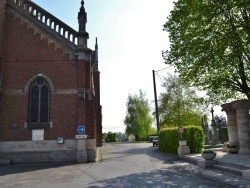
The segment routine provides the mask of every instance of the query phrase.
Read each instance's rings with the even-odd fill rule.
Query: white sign
[[[78,139],[85,139],[89,136],[87,135],[75,135],[75,138]]]
[[[35,141],[44,140],[44,130],[42,129],[38,130],[32,130],[32,141]]]

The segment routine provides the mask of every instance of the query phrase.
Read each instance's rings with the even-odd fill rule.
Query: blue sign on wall
[[[83,134],[85,131],[85,127],[81,125],[82,126],[78,126],[77,131],[79,134]]]

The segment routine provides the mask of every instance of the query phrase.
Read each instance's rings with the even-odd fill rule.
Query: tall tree
[[[127,102],[127,113],[125,117],[124,122],[126,126],[126,132],[128,135],[131,134],[135,135],[137,139],[144,138],[150,133],[152,124],[152,118],[150,115],[150,107],[147,97],[146,99],[146,94],[141,91],[143,90],[139,90],[139,95],[136,94],[134,95],[129,94]]]
[[[159,107],[160,124],[161,128],[166,127],[172,127],[181,126],[194,125],[201,126],[201,117],[206,114],[207,110],[206,106],[199,104],[196,99],[198,98],[195,89],[190,88],[183,84],[179,78],[175,75],[169,75],[164,79],[164,83],[163,85],[166,90],[166,92],[160,94]]]
[[[216,124],[218,127],[222,127],[227,126],[227,124],[226,117],[222,115],[218,116],[219,115],[215,115],[214,119]]]
[[[250,99],[250,21],[250,1],[242,0],[179,0],[174,3],[174,8],[163,28],[169,33],[170,43],[170,50],[163,52],[166,64],[174,65],[183,82],[191,86],[194,86],[207,92],[206,102],[210,102],[216,104],[227,101],[228,99],[245,98]]]

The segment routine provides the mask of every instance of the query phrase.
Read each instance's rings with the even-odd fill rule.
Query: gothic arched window
[[[50,90],[49,83],[42,77],[37,77],[31,84],[29,88],[29,110],[28,127],[33,128],[40,128],[49,127],[50,120],[49,115]]]

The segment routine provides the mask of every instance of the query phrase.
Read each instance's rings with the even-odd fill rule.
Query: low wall
[[[0,152],[9,152],[28,151],[40,151],[59,150],[76,150],[77,148],[77,140],[66,140],[65,139],[64,144],[59,144],[58,145],[57,140],[45,140],[41,141],[14,141],[4,142],[0,142]]]
[[[74,150],[58,150],[54,151],[53,150],[49,151],[25,151],[5,152],[0,152],[0,156],[2,156],[6,159],[10,159],[10,163],[12,164],[27,163],[50,163],[54,162],[59,163],[59,162],[64,163],[75,163],[76,161],[76,151]]]
[[[33,141],[4,142],[0,142],[0,157],[6,159],[10,159],[11,164],[26,163],[44,163],[49,162],[74,163],[78,163],[95,162],[101,160],[101,147],[95,147],[95,139],[88,139],[84,141],[82,140],[65,140],[63,144],[57,144],[57,140]]]

